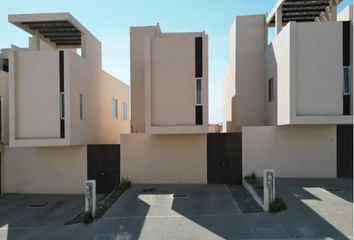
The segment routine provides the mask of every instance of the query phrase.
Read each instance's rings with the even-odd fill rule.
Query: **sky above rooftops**
[[[209,37],[209,123],[222,123],[223,105],[222,93],[223,74],[228,63],[229,55],[229,31],[235,16],[255,14],[263,14],[271,11],[277,0],[181,0],[176,1],[158,0],[133,0],[129,1],[123,0],[104,0],[100,1],[72,0],[51,1],[43,0],[30,1],[26,0],[3,1],[0,11],[0,48],[8,48],[12,44],[22,47],[28,47],[28,34],[8,22],[8,14],[36,13],[69,12],[102,42],[102,53],[103,69],[125,83],[130,84],[129,26],[141,26],[154,25],[159,21],[162,32],[197,32],[205,30]],[[354,2],[353,0],[345,0],[338,6],[338,12]],[[274,37],[274,31],[270,31],[270,38]]]

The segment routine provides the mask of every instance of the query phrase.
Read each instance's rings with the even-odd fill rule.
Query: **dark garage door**
[[[353,178],[353,125],[338,125],[337,128],[337,178]]]
[[[101,194],[110,193],[120,182],[120,145],[87,145],[88,169],[88,180],[96,180],[96,193]]]
[[[242,183],[242,137],[241,133],[209,133],[207,136],[207,178],[209,184],[228,183]]]

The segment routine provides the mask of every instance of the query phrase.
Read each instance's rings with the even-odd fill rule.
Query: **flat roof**
[[[329,16],[330,18],[331,13],[330,9],[332,5],[336,6],[344,0],[279,0],[276,4],[271,12],[267,18],[267,24],[275,24],[275,14],[278,8],[282,8],[282,19],[283,25],[291,21],[302,22],[314,22],[317,20],[322,19],[323,16]]]
[[[70,13],[50,13],[46,14],[21,14],[9,15],[8,21],[13,24],[32,35],[39,34],[41,38],[47,39],[52,43],[56,44],[56,46],[61,47],[69,46],[80,47],[82,42],[81,37],[82,34],[88,32]]]

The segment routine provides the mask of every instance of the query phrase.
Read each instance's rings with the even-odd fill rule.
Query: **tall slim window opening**
[[[196,105],[202,105],[202,80],[201,78],[197,78],[196,81]]]
[[[272,77],[270,80],[269,78],[268,85],[268,101],[271,102],[274,100],[274,80]]]
[[[349,95],[351,94],[350,87],[350,68],[348,67],[344,67],[343,70],[343,95]]]
[[[118,119],[118,108],[117,99],[114,99],[113,97],[112,102],[112,116],[114,119]]]
[[[84,95],[80,94],[80,119],[83,120],[83,96]]]
[[[61,119],[65,119],[65,96],[64,92],[61,92],[60,95],[60,117]]]
[[[123,102],[123,120],[126,121],[127,119],[127,103],[125,102]]]

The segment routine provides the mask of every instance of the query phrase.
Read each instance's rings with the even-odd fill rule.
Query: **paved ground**
[[[241,239],[280,238],[322,239],[327,236],[331,239],[352,239],[353,231],[352,227],[353,223],[353,207],[351,195],[352,191],[352,179],[348,180],[335,179],[329,180],[300,180],[292,179],[286,180],[278,179],[276,183],[277,192],[286,202],[289,209],[285,212],[274,214],[265,213],[247,214],[242,214],[233,199],[226,185],[210,185],[150,186],[136,185],[122,196],[109,212],[99,222],[86,226],[81,224],[64,227],[26,228],[16,228],[11,225],[1,225],[0,230],[0,239],[83,239],[92,240],[111,239],[107,236],[112,236],[112,239]],[[188,198],[172,199],[171,193],[188,193]],[[337,188],[341,191],[331,192],[321,190],[322,186],[329,188]],[[155,188],[154,192],[143,192],[142,189]],[[102,238],[96,237],[102,234]]]
[[[44,195],[12,194],[0,200],[0,227],[15,228],[47,227],[59,226],[62,225],[84,209],[84,195]],[[42,207],[29,207],[33,204],[42,205],[48,203]]]

